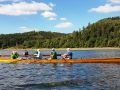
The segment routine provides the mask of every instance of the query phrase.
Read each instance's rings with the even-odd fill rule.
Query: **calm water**
[[[95,64],[91,63],[87,64],[8,64],[0,63],[0,90],[119,90],[120,88],[120,64]],[[101,57],[120,57],[120,50],[101,50],[97,51],[93,50],[86,51],[88,50],[82,51],[78,51],[73,51],[74,56],[72,57],[76,59],[78,58]],[[11,52],[12,51],[4,50],[2,51],[0,51],[0,54],[10,54]],[[42,53],[50,53],[50,51],[42,51]],[[56,51],[59,53],[65,53],[65,51]],[[22,52],[24,51],[19,51],[20,54],[24,53]],[[30,51],[31,54],[35,52],[34,51]]]

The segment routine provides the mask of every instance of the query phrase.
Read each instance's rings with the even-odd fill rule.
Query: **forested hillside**
[[[111,17],[113,18],[108,18],[104,19],[92,24],[87,24],[89,25],[85,28],[82,29],[84,30],[77,32],[77,31],[72,34],[72,37],[77,38],[73,40],[77,40],[75,41],[79,43],[75,46],[78,47],[120,47],[120,17]]]
[[[54,42],[53,43],[55,44],[51,46],[58,47],[69,47],[73,48],[88,47],[120,47],[120,17],[113,17],[111,18],[106,18],[99,21],[95,23],[91,24],[89,23],[87,27],[82,29],[82,30],[75,31],[71,34],[69,34],[65,36],[58,38],[57,38],[50,43]]]
[[[1,34],[0,37],[0,48],[7,48],[11,47],[24,48],[32,48],[30,47],[36,48],[40,47],[44,47],[46,46],[41,46],[45,43],[43,42],[50,40],[54,38],[60,37],[66,34],[61,33],[51,32],[38,31],[40,32],[38,32],[32,31],[30,32],[22,33],[8,34]]]
[[[53,48],[51,47],[58,48],[62,48],[69,47],[73,48],[86,47],[120,47],[120,17],[114,17],[110,18],[106,18],[99,21],[95,23],[91,24],[89,23],[87,27],[82,29],[83,30],[74,31],[74,32],[70,34],[66,34],[53,32],[43,32],[45,31],[35,32],[35,31],[23,33],[9,34],[4,34],[0,35],[0,48],[18,47],[19,48]]]

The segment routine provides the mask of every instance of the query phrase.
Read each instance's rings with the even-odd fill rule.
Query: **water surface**
[[[97,64],[93,63],[85,64],[8,64],[0,63],[0,89],[7,90],[119,90],[120,86],[120,65],[118,64]],[[82,51],[78,50],[79,51],[73,51],[73,57],[74,59],[83,58],[88,58],[107,57],[119,57],[120,55],[120,50],[86,50]],[[13,51],[6,50],[2,50],[4,51],[0,51],[0,54],[9,54]],[[42,51],[43,54],[47,53],[47,54],[51,52],[49,51]],[[65,53],[65,51],[56,51],[59,53]],[[24,51],[19,51],[20,54],[24,53],[22,52]],[[31,54],[35,52],[34,51],[30,51]]]

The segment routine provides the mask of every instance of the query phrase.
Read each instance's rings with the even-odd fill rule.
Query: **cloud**
[[[62,22],[64,23],[60,23],[56,25],[55,24],[55,28],[70,28],[73,24],[70,22]]]
[[[52,7],[56,6],[54,5],[56,4],[50,3],[48,4]]]
[[[21,32],[25,32],[34,31],[38,31],[40,29],[34,28],[27,27],[25,26],[21,26],[23,27],[19,27]]]
[[[107,0],[106,4],[104,5],[99,6],[95,8],[92,8],[88,11],[92,12],[103,13],[109,13],[116,12],[120,12],[120,0]]]
[[[68,19],[64,18],[60,18],[61,21],[66,21]]]
[[[56,20],[56,18],[57,14],[53,12],[47,11],[46,11],[41,14],[41,15],[46,18],[50,20]]]
[[[105,5],[97,7],[98,8],[93,8],[88,11],[92,12],[105,13],[118,12],[120,12],[120,5],[116,5],[106,4]]]
[[[51,6],[41,2],[42,3],[34,2],[29,3],[27,2],[20,2],[16,3],[8,4],[3,5],[5,4],[0,4],[0,14],[7,15],[19,16],[20,15],[26,15],[37,14],[39,10],[40,11],[47,11],[52,10],[52,7]]]
[[[52,18],[48,18],[48,20],[56,20],[56,18],[54,17],[50,17]]]
[[[13,2],[17,2],[21,0],[0,0],[0,2],[6,2],[8,1]]]
[[[109,2],[116,3],[120,3],[120,0],[109,0]]]

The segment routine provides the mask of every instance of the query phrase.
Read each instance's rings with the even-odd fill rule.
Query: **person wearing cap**
[[[13,59],[17,59],[19,56],[19,54],[15,51],[13,51],[11,55],[12,60]]]
[[[53,59],[57,59],[57,53],[53,47],[52,49],[52,53],[51,51],[50,58]]]
[[[70,48],[65,49],[67,50],[67,53],[66,53],[62,55],[62,59],[72,59],[72,57],[73,53],[71,52]]]
[[[37,53],[33,55],[37,56],[34,58],[38,59],[42,59],[42,55],[39,48],[38,50],[37,48]]]

